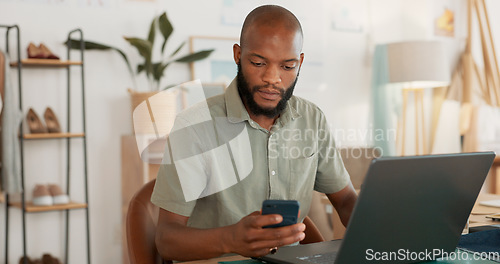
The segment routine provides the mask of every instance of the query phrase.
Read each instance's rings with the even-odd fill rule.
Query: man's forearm
[[[244,217],[238,222],[232,225],[217,228],[207,229],[192,228],[187,226],[188,217],[182,216],[160,209],[160,213],[156,235],[156,245],[160,254],[164,259],[171,260],[179,260],[183,261],[192,260],[213,258],[228,253],[234,253],[248,257],[254,257],[266,255],[273,248],[295,243],[304,239],[305,235],[305,225],[302,223],[276,228],[264,228],[262,227],[279,223],[283,220],[281,216],[276,214],[262,215],[256,211]]]
[[[355,204],[357,199],[357,195],[355,193],[351,193],[346,196],[344,201],[337,210],[339,214],[340,219],[343,224],[346,228],[349,221]]]
[[[185,261],[189,260],[206,259],[216,257],[230,252],[229,248],[226,246],[225,235],[228,231],[229,227],[225,227],[210,229],[200,229],[188,227],[180,224],[169,224],[168,226],[158,228],[156,235],[156,245],[159,252],[163,259]]]
[[[344,226],[347,226],[357,199],[357,195],[350,182],[345,188],[338,192],[330,194],[326,194],[332,204],[335,208],[339,215],[341,221]]]

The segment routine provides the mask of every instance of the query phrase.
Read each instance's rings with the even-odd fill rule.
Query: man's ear
[[[304,57],[304,53],[302,53],[300,54],[299,65],[299,69],[298,70],[300,71],[302,63],[303,63]]]
[[[240,63],[241,55],[241,48],[238,44],[234,44],[233,47],[233,55],[235,63],[238,64]]]

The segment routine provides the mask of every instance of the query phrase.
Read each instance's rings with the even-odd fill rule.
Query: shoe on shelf
[[[43,264],[42,261],[43,260],[38,259],[34,259],[32,260],[28,257],[26,257],[26,264]],[[19,263],[20,264],[25,264],[25,258],[24,256],[20,258]]]
[[[56,116],[50,107],[47,107],[45,111],[44,116],[45,122],[49,133],[61,133],[61,129],[57,118]]]
[[[49,192],[52,197],[53,203],[54,205],[61,204],[67,204],[70,202],[67,194],[63,193],[59,185],[53,184],[49,184],[48,187]]]
[[[43,53],[42,52],[35,44],[31,43],[30,42],[27,49],[28,57],[29,58],[39,59],[43,59],[45,58]]]
[[[43,254],[42,259],[42,260],[41,264],[60,264],[62,263],[58,259],[54,257],[49,254],[45,253],[47,254]]]
[[[47,133],[47,129],[41,121],[37,114],[36,113],[32,108],[30,108],[27,114],[26,119],[30,133],[34,134],[37,133]]]
[[[36,184],[33,190],[33,205],[38,206],[49,206],[53,205],[53,198],[50,192],[49,193],[49,188],[45,185]]]
[[[19,264],[34,264],[35,262],[28,257],[22,256],[19,260]],[[26,263],[25,261],[26,258]]]
[[[53,54],[51,50],[46,47],[42,42],[38,47],[42,54],[45,59],[52,59],[59,60],[60,58],[54,54]]]

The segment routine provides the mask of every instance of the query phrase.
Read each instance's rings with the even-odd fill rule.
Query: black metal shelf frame
[[[67,57],[70,61],[71,51],[70,47],[71,43],[71,35],[79,33],[80,57],[81,64],[65,66],[67,73],[67,132],[70,133],[71,127],[71,109],[70,105],[71,95],[71,67],[81,67],[81,87],[83,136],[76,138],[83,139],[83,148],[84,170],[83,174],[84,180],[84,196],[86,207],[81,209],[85,210],[86,224],[87,256],[87,263],[91,264],[90,245],[90,233],[89,216],[88,193],[87,147],[86,133],[85,100],[84,63],[84,41],[82,29],[76,29],[68,32],[67,43]],[[22,229],[24,264],[27,264],[26,225],[26,209],[27,204],[25,194],[24,156],[24,143],[23,128],[23,121],[20,124],[20,138],[19,136],[20,149],[21,181],[22,189],[21,193]],[[10,55],[9,44],[9,38],[10,32],[15,30],[16,35],[17,61],[18,90],[19,92],[19,107],[21,111],[23,106],[22,95],[22,65],[20,51],[20,29],[18,25],[0,25],[0,28],[6,29],[6,43],[5,48],[6,53]],[[9,257],[9,210],[11,206],[8,194],[6,192],[5,211],[5,263],[8,263]],[[73,138],[59,138],[66,141],[66,188],[68,196],[70,191],[70,179],[71,164],[70,160],[71,150],[71,142]],[[65,250],[64,263],[68,263],[69,251],[69,218],[71,209],[65,209],[59,211],[65,211]]]

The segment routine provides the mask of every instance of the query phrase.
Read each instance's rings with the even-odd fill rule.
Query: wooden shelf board
[[[65,138],[83,137],[86,135],[83,133],[40,133],[38,134],[24,134],[23,137],[25,139],[46,139]]]
[[[39,212],[54,211],[58,211],[70,209],[80,209],[87,208],[87,204],[83,203],[81,203],[71,202],[67,204],[48,206],[37,206],[33,205],[31,201],[30,201],[26,203],[26,212]],[[10,205],[18,208],[22,208],[22,204],[20,202],[16,202],[14,203],[10,203]]]
[[[82,65],[82,61],[67,61],[48,59],[23,59],[20,64],[24,67],[66,67],[72,65]],[[17,67],[18,63],[16,62],[11,62],[10,65],[12,67]]]

